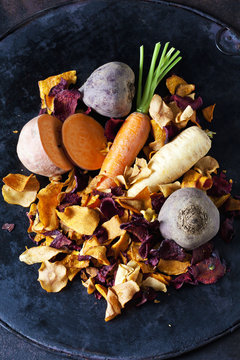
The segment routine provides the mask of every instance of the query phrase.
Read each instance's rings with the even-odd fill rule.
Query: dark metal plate
[[[196,84],[198,93],[202,95],[205,106],[217,102],[214,123],[208,127],[217,132],[211,152],[236,182],[234,188],[235,193],[240,192],[240,180],[239,123],[239,73],[240,57],[224,55],[215,45],[216,35],[222,28],[222,24],[208,17],[163,2],[127,0],[118,1],[96,0],[71,3],[40,14],[5,36],[0,43],[0,97],[1,141],[0,145],[1,163],[1,178],[10,172],[22,172],[22,167],[17,158],[15,151],[18,136],[12,130],[20,130],[24,124],[38,113],[39,106],[38,79],[76,68],[80,85],[96,67],[113,60],[126,61],[137,73],[138,65],[138,48],[143,43],[149,60],[155,41],[169,42],[181,51],[183,59],[175,71],[187,80]],[[59,294],[49,294],[42,290],[36,280],[38,266],[27,266],[17,260],[25,245],[32,246],[26,232],[27,222],[24,208],[5,204],[1,198],[1,223],[12,222],[17,225],[13,233],[1,232],[0,245],[0,316],[2,324],[36,343],[51,349],[82,358],[101,359],[163,359],[191,350],[211,341],[238,326],[240,322],[240,266],[240,246],[237,235],[231,244],[225,244],[217,238],[217,247],[228,263],[230,270],[217,284],[209,286],[185,287],[179,291],[171,289],[167,295],[162,294],[160,304],[148,304],[140,308],[128,307],[121,316],[110,323],[104,323],[105,301],[97,302],[93,296],[88,296],[80,281],[75,281]],[[165,91],[163,85],[159,91]]]

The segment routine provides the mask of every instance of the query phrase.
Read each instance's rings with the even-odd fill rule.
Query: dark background
[[[0,360],[43,360],[72,359],[68,356],[62,356],[58,353],[49,352],[44,349],[26,341],[20,337],[11,333],[0,326]],[[0,0],[0,36],[15,25],[37,12],[50,7],[67,2],[64,0]],[[174,359],[178,360],[214,360],[218,359],[225,360],[235,360],[240,359],[240,328],[231,334],[227,335],[212,343],[202,348]],[[174,2],[178,4],[183,4],[205,12],[232,26],[236,30],[240,32],[240,0],[175,0]]]

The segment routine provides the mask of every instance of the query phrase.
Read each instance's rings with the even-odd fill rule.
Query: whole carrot
[[[120,129],[116,137],[110,150],[104,160],[100,171],[100,175],[105,175],[103,180],[98,184],[98,188],[105,189],[115,185],[114,179],[118,175],[123,174],[125,167],[132,165],[136,157],[144,145],[148,137],[150,130],[150,119],[148,115],[149,107],[152,98],[156,88],[165,75],[180,61],[179,51],[174,52],[175,48],[172,47],[167,53],[167,50],[169,43],[166,43],[162,52],[157,68],[156,63],[159,53],[161,45],[158,42],[155,46],[147,78],[143,92],[142,91],[143,59],[144,61],[144,49],[142,45],[140,48],[139,76],[138,82],[137,103],[137,111],[129,115]]]

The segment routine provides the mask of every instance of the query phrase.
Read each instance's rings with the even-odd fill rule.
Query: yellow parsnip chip
[[[20,177],[21,174],[13,174],[8,174],[14,176],[6,177],[3,180],[5,179],[6,183],[9,183],[17,189],[20,189],[21,191],[16,190],[6,184],[2,188],[2,194],[5,201],[10,204],[14,204],[19,205],[23,207],[29,207],[36,199],[37,193],[39,189],[40,185],[35,175],[30,175],[29,177],[25,177],[22,175],[24,178]],[[13,175],[17,175],[17,177],[16,177]],[[17,178],[16,182],[15,181]]]
[[[110,265],[110,263],[108,259],[107,260],[106,251],[106,247],[101,245],[101,246],[92,247],[87,250],[84,254],[84,255],[88,255],[91,256],[97,260],[100,265]]]
[[[88,208],[89,207],[82,207],[78,205],[74,205],[72,206],[66,207],[63,212],[56,211],[58,216],[66,226],[80,234],[88,235],[92,235],[97,226],[99,222],[99,214],[97,210]]]
[[[22,253],[19,257],[19,260],[26,263],[26,264],[31,265],[36,263],[40,263],[51,259],[55,256],[60,253],[63,253],[67,251],[65,251],[47,246],[36,246],[38,247],[33,247],[28,249]]]
[[[115,283],[113,284],[117,285],[125,282],[130,280],[137,281],[138,275],[139,275],[140,267],[137,262],[133,261],[127,263],[127,265],[123,264],[119,264],[115,278]]]
[[[142,282],[142,286],[145,287],[150,287],[154,289],[156,291],[160,291],[167,292],[167,289],[165,284],[159,280],[150,276],[149,276]]]
[[[44,225],[45,229],[49,231],[57,229],[59,224],[59,221],[56,214],[56,207],[58,206],[59,202],[58,197],[62,189],[62,184],[60,183],[50,183],[44,188],[39,191],[38,196],[37,196],[39,200],[38,205],[39,218],[40,222]]]
[[[188,268],[190,265],[190,261],[184,261],[172,260],[168,260],[160,259],[160,260],[157,266],[159,270],[160,271],[168,275],[178,275],[187,272]]]
[[[140,211],[143,215],[146,220],[150,222],[156,220],[157,216],[156,211],[150,208],[146,209],[148,210],[142,210]]]
[[[214,158],[210,156],[206,156],[202,158],[195,164],[194,169],[196,171],[203,175],[208,177],[211,178],[211,173],[216,173],[217,169],[219,168],[219,164],[217,160]]]
[[[121,305],[118,300],[118,298],[115,292],[110,288],[108,288],[107,297],[107,307],[105,315],[105,320],[106,322],[111,320],[121,313]]]
[[[168,124],[173,120],[173,114],[171,110],[162,99],[159,95],[155,94],[150,102],[149,113],[152,119],[162,128]]]
[[[62,78],[68,82],[68,86],[71,84],[75,84],[77,79],[76,73],[75,69],[71,71],[65,72],[58,75],[51,76],[45,79],[38,82],[39,89],[40,93],[40,97],[42,101],[42,108],[48,108],[48,113],[51,114],[53,110],[53,103],[54,97],[49,97],[48,95],[52,87],[53,87],[59,84]]]
[[[50,263],[52,262],[46,261],[44,262],[43,262],[39,270],[39,275],[38,280],[40,283],[42,288],[48,292],[58,292],[62,290],[67,284],[68,280],[67,271],[66,267],[58,262]]]
[[[202,110],[203,115],[205,119],[209,122],[211,122],[213,119],[213,114],[216,104],[212,104],[214,105],[211,105],[203,109]]]
[[[138,285],[135,281],[131,280],[129,280],[129,281],[115,285],[112,288],[115,292],[118,298],[119,303],[120,303],[122,308],[124,308],[125,304],[133,298],[133,297],[140,289]]]
[[[85,281],[82,281],[83,286],[87,288],[87,291],[89,295],[93,293],[94,292],[96,288],[95,287],[95,283],[94,279],[92,279],[91,277],[89,278]]]

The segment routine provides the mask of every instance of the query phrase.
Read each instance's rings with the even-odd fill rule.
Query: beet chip
[[[204,284],[212,284],[217,282],[217,280],[224,276],[225,272],[226,272],[226,268],[225,264],[221,263],[220,259],[216,256],[212,256],[190,267],[189,271],[193,276],[195,280]]]
[[[108,196],[109,197],[104,197],[101,201],[100,209],[104,216],[108,219],[116,215],[119,215],[119,217],[123,216],[124,212],[124,209],[119,205],[110,197]]]
[[[221,223],[220,230],[220,235],[222,239],[226,242],[230,242],[232,239],[234,235],[234,227],[233,229],[234,221],[234,217],[228,217]]]
[[[175,289],[179,289],[184,285],[182,284],[187,283],[193,285],[197,285],[197,280],[194,280],[193,276],[191,275],[189,271],[188,271],[185,273],[181,274],[178,276],[173,280],[171,282],[175,288]]]
[[[173,95],[170,97],[170,101],[174,101],[176,102],[178,107],[182,110],[184,110],[189,104],[193,110],[196,110],[202,106],[203,102],[201,97],[200,96],[194,100],[190,97],[186,96],[187,97],[182,97],[178,95]]]
[[[212,253],[213,249],[213,244],[210,242],[208,242],[204,244],[197,248],[193,249],[192,255],[191,264],[192,265],[199,263],[201,261],[210,257]]]
[[[174,240],[169,240],[165,239],[167,240],[163,240],[158,251],[159,251],[159,254],[160,258],[167,260],[175,260],[182,261],[185,257],[186,255],[183,248],[178,245]]]
[[[151,196],[151,200],[153,211],[154,209],[157,214],[159,213],[161,208],[165,201],[166,200],[162,194],[154,193]]]
[[[227,180],[226,178],[226,174],[223,172],[222,172],[218,175],[213,175],[212,177],[213,183],[212,187],[208,190],[207,194],[211,196],[220,196],[225,195],[230,193],[232,188],[232,183]]]
[[[74,205],[80,205],[80,202],[81,198],[75,193],[65,193],[65,194],[60,204],[57,208],[60,212],[64,212],[64,209],[69,206]]]
[[[61,92],[57,93],[54,99],[54,111],[53,115],[63,122],[67,117],[75,113],[75,110],[77,106],[78,99],[79,99],[81,95],[79,91],[75,89],[71,89],[73,90],[62,90]]]
[[[65,81],[65,79],[61,77],[61,79],[59,83],[51,88],[49,92],[48,96],[54,97],[55,95],[63,90],[67,89],[68,87],[68,83],[66,79]]]
[[[2,225],[2,229],[4,230],[8,230],[6,231],[10,232],[14,229],[15,225],[16,224],[11,223],[13,224],[7,223],[6,223]]]
[[[124,121],[123,119],[117,119],[111,118],[106,122],[105,126],[105,130],[104,134],[108,141],[113,142],[114,139],[117,133],[122,125]]]
[[[179,129],[173,124],[169,124],[171,125],[166,125],[164,128],[166,132],[166,140],[165,142],[167,143],[173,139],[173,138],[179,134]]]
[[[72,241],[70,240],[64,235],[60,232],[59,233],[54,239],[51,243],[50,246],[56,248],[56,249],[60,249],[66,246],[68,246],[72,244]]]

